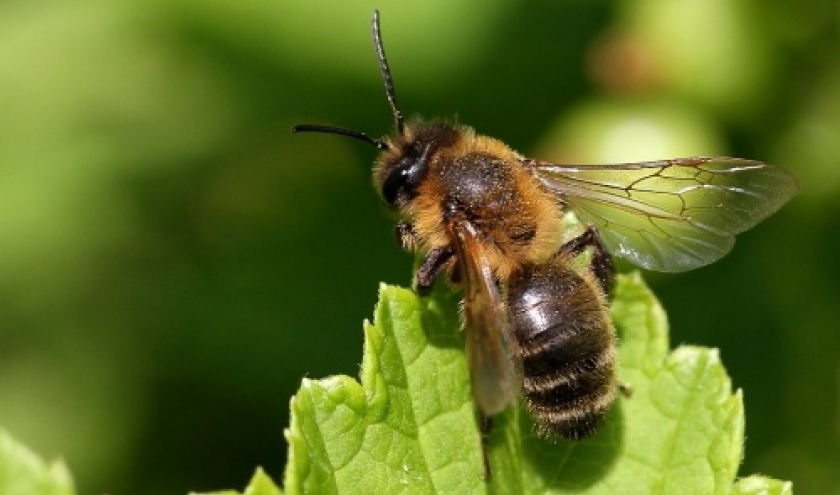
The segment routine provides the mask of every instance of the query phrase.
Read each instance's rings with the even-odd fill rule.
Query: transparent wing
[[[466,343],[473,391],[481,412],[488,417],[498,414],[517,397],[522,386],[522,371],[521,357],[510,324],[507,306],[501,296],[482,248],[475,227],[466,220],[450,220],[447,226],[454,243],[464,296],[463,306],[466,328]]]
[[[667,272],[680,272],[703,266],[720,258],[732,248],[735,235],[752,227],[776,211],[798,192],[798,185],[794,177],[786,171],[760,162],[724,157],[691,158],[611,165],[562,165],[528,159],[523,164],[532,170],[543,185],[553,192],[585,222],[595,226],[610,251],[646,269]]]

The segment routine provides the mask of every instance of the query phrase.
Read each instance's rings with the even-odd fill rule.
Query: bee
[[[616,397],[616,338],[607,303],[614,271],[613,254],[646,269],[665,272],[680,272],[706,265],[722,257],[733,247],[735,235],[749,229],[776,211],[799,191],[796,180],[788,172],[760,162],[726,157],[702,157],[607,165],[566,165],[523,157],[499,140],[476,133],[472,128],[443,121],[405,120],[397,104],[393,81],[382,43],[378,12],[374,12],[372,24],[374,44],[395,126],[395,134],[377,140],[357,130],[321,125],[296,125],[291,131],[339,134],[366,142],[382,150],[373,168],[373,182],[385,204],[399,216],[395,231],[401,246],[422,256],[414,277],[415,291],[426,295],[439,275],[462,288],[466,346],[473,393],[482,418],[493,418],[522,394],[542,437],[581,440],[594,432]]]

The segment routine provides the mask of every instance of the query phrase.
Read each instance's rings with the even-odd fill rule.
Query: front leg
[[[425,256],[415,275],[415,290],[419,295],[424,296],[429,294],[435,279],[454,254],[454,249],[448,246],[445,247],[433,249]],[[412,224],[406,221],[399,221],[395,227],[395,235],[400,246],[409,251],[415,252],[419,246],[419,238]]]
[[[455,255],[455,250],[450,246],[446,246],[433,249],[425,256],[415,275],[415,290],[419,295],[424,296],[429,294],[435,279],[440,273],[446,264]]]

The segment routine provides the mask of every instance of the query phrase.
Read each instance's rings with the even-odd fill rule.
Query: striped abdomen
[[[513,328],[522,352],[524,377],[524,395],[529,408],[540,427],[540,433],[546,436],[558,435],[571,440],[578,440],[591,435],[602,420],[616,394],[614,332],[605,296],[592,277],[582,276],[559,261],[549,264],[527,266],[510,278],[508,288],[508,301],[511,312]]]

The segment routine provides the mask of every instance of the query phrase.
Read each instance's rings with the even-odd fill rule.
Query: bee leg
[[[435,279],[449,260],[454,256],[455,252],[452,247],[447,246],[440,248],[432,249],[424,258],[415,275],[415,289],[418,294],[424,296],[429,294]],[[417,235],[413,225],[405,221],[401,221],[396,224],[395,229],[395,233],[398,243],[405,249],[411,251],[416,251],[419,244]]]
[[[560,252],[567,255],[574,256],[579,254],[589,247],[593,248],[592,258],[590,262],[590,266],[605,293],[609,296],[612,292],[615,267],[611,256],[594,228],[589,227],[584,233],[568,242],[561,247]]]
[[[632,397],[634,390],[632,386],[626,383],[619,383],[618,388],[619,392],[625,397],[628,398]]]
[[[435,279],[440,273],[446,264],[455,255],[455,250],[450,246],[447,246],[433,249],[428,253],[417,270],[415,277],[415,290],[419,295],[424,296],[429,294]]]
[[[484,480],[489,481],[492,475],[489,454],[490,442],[490,438],[493,428],[493,418],[489,416],[480,415],[480,429],[484,470]]]

